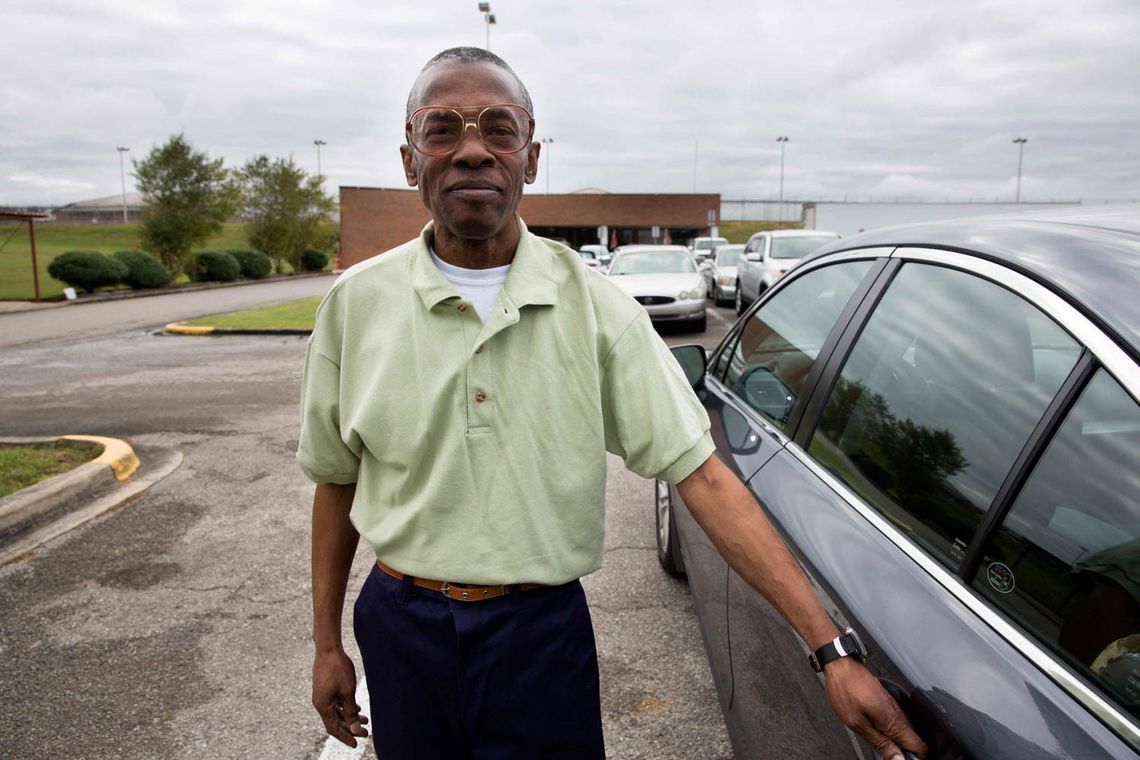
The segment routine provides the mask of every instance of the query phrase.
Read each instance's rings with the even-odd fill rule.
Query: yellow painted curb
[[[193,326],[178,322],[166,324],[163,331],[170,333],[189,335],[207,335],[212,333],[217,329],[213,326]]]
[[[92,460],[93,462],[110,466],[117,480],[126,480],[139,469],[140,463],[132,448],[123,440],[104,437],[80,435],[61,436],[61,440],[90,442],[104,446],[100,456]]]

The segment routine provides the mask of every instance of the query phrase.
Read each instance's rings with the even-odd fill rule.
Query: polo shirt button
[[[468,306],[464,303],[460,303],[457,308],[459,312],[465,312]]]
[[[475,400],[480,403],[484,402],[486,398],[485,392],[480,391],[475,394]]]

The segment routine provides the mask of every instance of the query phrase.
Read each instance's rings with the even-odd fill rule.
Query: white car
[[[705,283],[691,253],[686,247],[675,245],[630,245],[617,248],[608,273],[615,283],[641,304],[654,322],[684,322],[692,325],[697,332],[706,330],[706,316]]]
[[[715,305],[730,304],[734,302],[737,273],[737,264],[745,246],[741,244],[728,244],[717,247],[711,259],[700,266],[705,276],[708,297],[713,298]]]
[[[594,252],[585,250],[579,250],[579,255],[587,267],[596,269],[601,267],[601,264]]]
[[[751,236],[737,265],[735,296],[736,311],[739,315],[766,290],[773,285],[806,255],[840,237],[836,232],[792,229],[763,231]]]
[[[711,257],[715,248],[728,244],[727,239],[720,237],[698,237],[693,239],[689,248],[698,264]]]
[[[599,268],[604,270],[608,265],[611,259],[611,255],[606,246],[599,244],[586,244],[579,247],[579,251],[585,261],[587,259],[586,254],[592,254],[594,259],[598,262]]]

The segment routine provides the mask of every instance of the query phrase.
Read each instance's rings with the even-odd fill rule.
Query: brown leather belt
[[[516,591],[526,591],[544,587],[544,584],[532,583],[505,585],[474,585],[434,580],[417,577],[412,577],[413,585],[430,590],[439,592],[449,599],[464,602],[473,602],[491,599]],[[403,580],[405,575],[377,560],[376,565],[385,573],[398,580]]]

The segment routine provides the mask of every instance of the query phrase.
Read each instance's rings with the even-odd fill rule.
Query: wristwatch
[[[844,657],[855,657],[859,662],[863,662],[867,655],[867,650],[855,630],[849,627],[842,635],[838,636],[829,643],[819,648],[808,656],[809,662],[816,672],[823,672],[824,666],[831,661]]]

